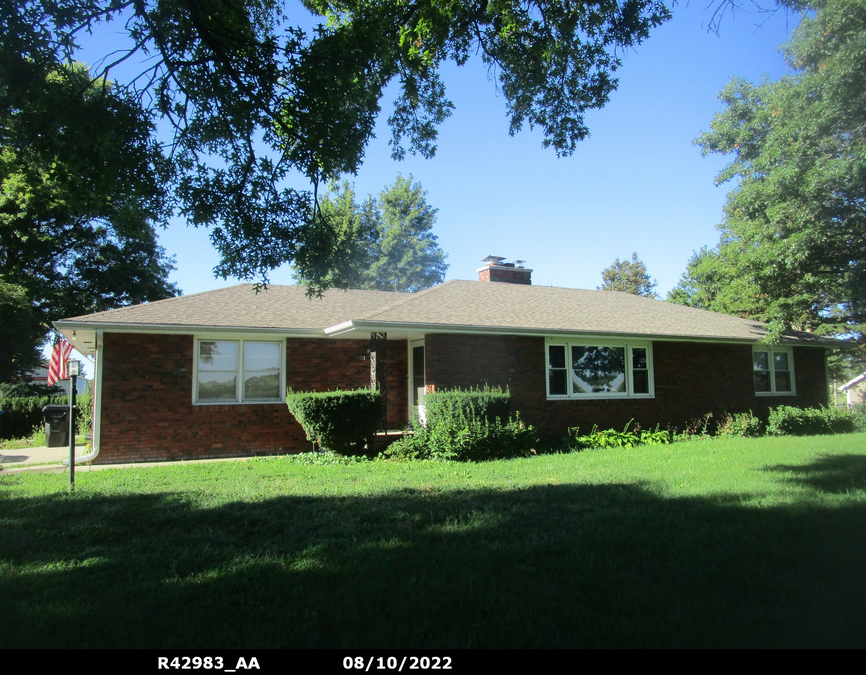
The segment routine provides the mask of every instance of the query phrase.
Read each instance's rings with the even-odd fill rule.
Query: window
[[[548,396],[552,398],[594,398],[629,397],[653,397],[651,353],[651,345],[627,342],[621,343],[597,344],[555,341],[547,344],[547,374]]]
[[[753,349],[753,372],[755,391],[756,395],[775,395],[794,394],[794,383],[793,354],[791,348],[765,348],[761,347]]]
[[[194,403],[248,403],[281,401],[284,387],[284,358],[285,350],[283,341],[233,340],[209,340],[201,339],[196,342],[196,351]]]

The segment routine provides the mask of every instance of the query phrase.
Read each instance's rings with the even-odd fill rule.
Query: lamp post
[[[69,487],[70,491],[74,490],[75,456],[75,409],[77,382],[77,378],[80,374],[81,361],[73,360],[67,360],[66,365],[67,375],[70,379],[69,416]]]

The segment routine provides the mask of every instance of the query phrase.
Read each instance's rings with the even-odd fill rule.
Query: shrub
[[[391,444],[383,454],[387,457],[407,459],[441,459],[465,461],[478,461],[530,455],[538,439],[535,428],[522,422],[517,413],[513,419],[508,415],[511,405],[510,395],[506,390],[486,388],[479,390],[449,390],[428,394],[425,399],[426,413],[426,424],[422,424],[416,419],[412,422],[413,433]]]
[[[363,454],[365,444],[369,446],[384,416],[384,403],[379,392],[366,389],[349,391],[315,392],[289,392],[287,396],[287,405],[290,412],[302,426],[308,439],[316,443],[322,448],[345,454]]]
[[[751,410],[746,413],[739,413],[733,414],[727,413],[718,426],[717,433],[720,435],[738,437],[758,437],[763,435],[765,430],[765,426],[764,422],[754,415]]]
[[[481,461],[531,455],[538,440],[535,428],[522,422],[518,414],[504,422],[496,417],[492,422],[477,416],[466,417],[459,426],[443,423],[413,424],[414,431],[391,444],[383,454],[385,457],[407,459],[435,459],[465,461]]]
[[[802,409],[789,406],[780,406],[770,409],[767,428],[767,433],[771,435],[807,435],[849,433],[856,431],[856,416],[850,411],[823,407]]]
[[[44,423],[42,408],[50,404],[68,404],[67,396],[34,396],[32,397],[12,397],[0,398],[0,409],[3,413],[0,417],[0,439],[7,439],[29,437],[34,427]]]
[[[475,389],[463,390],[458,389],[437,391],[427,394],[424,401],[425,408],[426,424],[431,425],[444,424],[452,426],[459,425],[463,419],[476,418],[493,422],[496,418],[503,422],[507,421],[511,410],[511,397],[509,392],[498,387],[492,388],[486,386],[482,389]]]

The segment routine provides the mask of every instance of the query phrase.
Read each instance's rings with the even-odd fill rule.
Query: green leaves
[[[701,288],[701,306],[772,321],[776,335],[789,328],[851,335],[862,342],[866,302],[866,70],[866,4],[861,0],[820,0],[811,4],[816,11],[813,17],[806,17],[783,52],[795,73],[776,82],[766,81],[757,86],[736,78],[719,94],[727,108],[714,117],[710,130],[695,141],[705,152],[732,155],[731,163],[719,174],[717,182],[738,181],[729,194],[718,249],[698,254],[689,265],[690,282]]]
[[[637,253],[633,253],[631,261],[625,260],[621,261],[617,258],[614,263],[602,272],[603,283],[599,290],[623,292],[648,297],[656,297],[655,289],[657,282],[651,278],[644,263],[638,258]]]
[[[165,224],[174,201],[167,189],[173,178],[173,169],[152,137],[153,123],[137,103],[105,80],[92,80],[84,66],[41,66],[21,59],[15,72],[27,74],[26,82],[3,78],[0,92],[0,283],[24,289],[31,327],[16,332],[14,342],[5,343],[15,359],[32,363],[31,355],[43,339],[52,320],[175,295],[178,289],[166,279],[174,263],[157,244],[155,226]],[[15,56],[0,51],[0,68],[5,76]]]
[[[438,128],[453,109],[438,71],[445,62],[463,65],[475,54],[497,79],[514,134],[526,125],[543,129],[544,144],[567,156],[588,133],[584,112],[604,105],[616,84],[617,50],[638,44],[671,15],[663,0],[587,3],[499,0],[304,0],[303,5],[322,23],[312,31],[301,30],[291,8],[275,0],[239,0],[228,4],[219,0],[71,0],[61,3],[39,0],[21,5],[5,2],[0,10],[0,83],[36,79],[76,53],[78,39],[102,22],[116,20],[130,40],[119,52],[105,55],[106,72],[118,63],[133,64],[141,55],[141,70],[122,85],[174,131],[171,152],[180,215],[195,225],[209,227],[221,259],[216,274],[266,282],[269,270],[289,261],[312,269],[330,257],[330,237],[319,228],[313,196],[320,186],[359,169],[390,83],[397,86],[396,100],[388,118],[394,158],[417,152],[428,158],[435,153]],[[5,57],[14,56],[12,67],[2,69]]]
[[[383,189],[378,198],[369,197],[360,207],[355,201],[354,187],[351,183],[332,184],[326,194],[320,198],[315,230],[310,230],[310,236],[318,237],[316,244],[299,252],[295,267],[299,280],[315,289],[333,286],[345,288],[415,292],[442,282],[448,266],[444,261],[447,256],[438,245],[438,239],[432,232],[437,210],[426,203],[426,195],[420,184],[398,174],[394,184]]]

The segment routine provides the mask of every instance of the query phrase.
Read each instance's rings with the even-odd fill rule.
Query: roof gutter
[[[439,333],[477,335],[505,335],[535,337],[571,337],[580,336],[662,341],[727,343],[732,344],[758,344],[765,336],[757,335],[754,339],[717,336],[701,336],[674,334],[619,333],[606,331],[547,330],[533,328],[476,326],[461,324],[434,324],[415,322],[397,322],[385,323],[362,320],[351,320],[324,329],[325,336],[334,337],[354,332],[369,332],[408,331],[435,334]],[[811,341],[782,338],[782,344],[793,346],[819,346],[825,348],[843,348],[844,344],[828,344],[827,339],[818,339]]]

